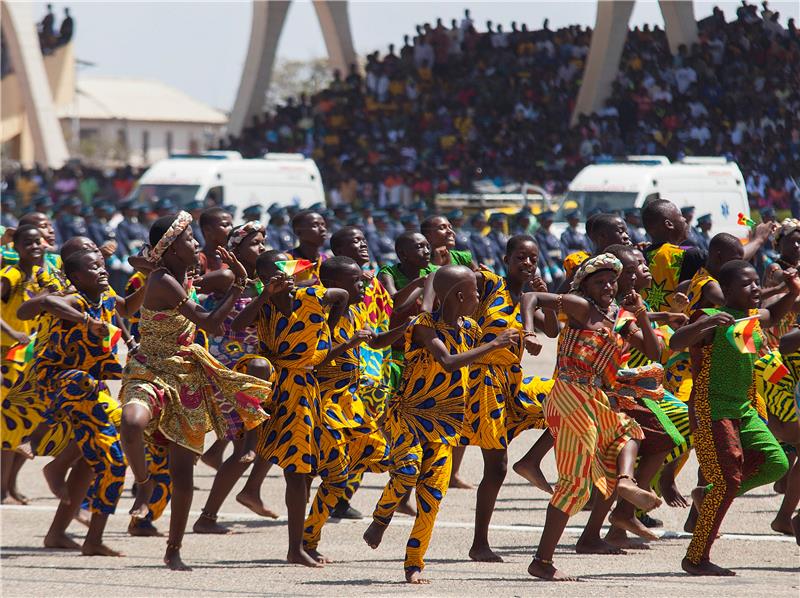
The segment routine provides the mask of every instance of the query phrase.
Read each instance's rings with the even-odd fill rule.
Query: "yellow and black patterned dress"
[[[257,325],[262,355],[268,359],[275,369],[274,386],[270,403],[271,422],[263,428],[259,441],[259,455],[287,471],[299,473],[313,473],[317,472],[320,449],[319,439],[323,431],[320,392],[313,368],[322,362],[330,349],[330,333],[327,321],[327,310],[323,302],[326,288],[315,285],[296,289],[293,294],[290,314],[286,317],[272,302],[267,302],[258,316]]]
[[[779,421],[786,423],[798,421],[796,406],[796,390],[800,380],[800,351],[784,355],[778,350],[773,350],[757,360],[754,365],[756,388],[758,395],[765,401],[767,413],[776,417]]]

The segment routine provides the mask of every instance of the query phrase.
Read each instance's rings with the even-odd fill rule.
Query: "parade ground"
[[[529,577],[526,570],[543,525],[548,498],[510,470],[500,494],[490,533],[492,545],[505,561],[501,563],[474,563],[466,556],[472,539],[475,491],[451,489],[444,501],[426,560],[429,586],[411,586],[403,583],[402,557],[412,518],[396,515],[377,551],[370,550],[361,537],[370,520],[334,522],[325,527],[320,551],[337,562],[315,570],[284,563],[287,543],[283,480],[279,469],[273,467],[261,491],[267,505],[282,515],[277,521],[261,519],[237,503],[231,494],[219,516],[220,523],[231,526],[233,533],[224,537],[186,533],[181,554],[195,570],[184,573],[168,571],[161,563],[166,538],[131,538],[126,532],[131,501],[128,491],[107,527],[107,545],[124,552],[125,558],[83,557],[77,553],[44,549],[42,541],[57,503],[46,487],[40,471],[46,460],[40,459],[23,468],[19,487],[32,499],[30,505],[0,507],[2,534],[2,596],[33,596],[240,596],[263,595],[286,596],[420,595],[443,596],[543,596],[555,593],[566,596],[798,596],[800,589],[800,550],[791,538],[773,533],[769,526],[781,500],[770,488],[761,488],[735,501],[711,555],[714,561],[737,572],[734,578],[691,578],[679,569],[690,536],[682,531],[686,510],[662,507],[652,514],[664,521],[663,537],[648,549],[617,556],[576,556],[573,546],[589,514],[583,512],[571,520],[555,556],[559,568],[582,577],[582,582],[555,586]],[[369,475],[352,505],[368,516],[388,476]],[[213,470],[200,463],[195,470],[195,493],[190,526],[199,514],[213,479]],[[462,468],[463,478],[477,485],[481,475],[481,454],[477,448],[469,448]],[[525,358],[525,372],[546,375],[552,371],[554,347],[547,345],[541,359]],[[524,432],[510,447],[509,464],[518,459],[538,437],[539,431]],[[686,496],[695,481],[696,463],[693,456],[678,478]],[[545,458],[545,472],[552,483],[556,478],[552,455]],[[86,529],[75,522],[69,531],[81,539]],[[164,533],[168,527],[169,508],[157,525]]]

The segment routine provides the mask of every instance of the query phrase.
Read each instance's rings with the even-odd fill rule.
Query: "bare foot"
[[[770,526],[772,530],[778,533],[791,536],[794,535],[794,531],[792,527],[792,520],[788,518],[781,518],[777,517],[771,522]]]
[[[85,527],[89,527],[90,523],[91,515],[90,511],[83,509],[79,509],[73,518],[77,522],[85,526]]]
[[[318,563],[323,564],[329,564],[333,562],[333,561],[319,552],[315,549],[311,549],[304,547],[305,552],[313,559]]]
[[[9,493],[5,496],[4,496],[0,502],[0,504],[7,505],[19,505],[23,503],[21,503]]]
[[[127,531],[129,535],[136,537],[161,537],[164,535],[148,520],[131,518]]]
[[[374,521],[373,521],[363,535],[363,538],[367,545],[373,549],[377,549],[381,542],[387,527]]]
[[[412,570],[407,570],[405,574],[406,582],[412,584],[430,584],[430,580],[421,576],[421,571],[414,569],[410,569]]]
[[[462,489],[474,489],[474,486],[466,482],[456,475],[450,477],[449,488]]]
[[[177,571],[190,571],[193,569],[185,564],[182,560],[178,549],[167,548],[163,560],[165,564],[170,570]]]
[[[796,514],[791,521],[792,528],[794,533],[797,545],[800,546],[800,514]]]
[[[494,552],[488,545],[477,547],[473,545],[470,549],[468,554],[471,560],[479,562],[503,562],[502,557]]]
[[[405,498],[399,504],[396,511],[398,513],[406,515],[413,517],[416,517],[417,513],[416,509],[411,502],[410,498]],[[410,493],[406,496],[410,497]]]
[[[255,497],[249,494],[247,494],[243,491],[236,495],[236,501],[249,509],[253,512],[260,516],[274,519],[278,519],[278,514],[267,508],[263,504],[260,497]]]
[[[49,489],[59,500],[68,500],[68,493],[65,481],[57,469],[52,466],[56,461],[51,461],[42,468],[42,472]]]
[[[579,578],[568,575],[555,568],[552,564],[546,564],[534,558],[529,565],[528,569],[528,573],[532,576],[548,581],[580,581]]]
[[[137,490],[133,505],[129,512],[129,514],[138,519],[143,519],[148,515],[149,511],[148,504],[155,487],[155,482],[150,476],[144,484],[137,485]]]
[[[691,575],[702,576],[734,576],[737,574],[734,571],[720,567],[708,561],[704,561],[698,564],[695,564],[684,558],[681,563],[682,569]]]
[[[194,533],[203,534],[212,534],[223,535],[231,533],[229,529],[218,524],[215,517],[213,517],[203,514],[201,515],[194,524],[192,530],[193,528]]]
[[[654,533],[644,525],[635,517],[629,517],[621,516],[613,511],[609,516],[609,521],[611,525],[625,531],[630,532],[638,536],[647,540],[657,540],[659,536]]]
[[[123,553],[114,550],[103,544],[89,544],[85,542],[80,550],[84,556],[99,556],[120,557],[124,556]]]
[[[48,533],[44,539],[44,545],[46,548],[70,550],[81,550],[81,545],[69,537],[65,534],[52,534]]]
[[[605,537],[606,542],[621,549],[644,550],[650,550],[650,545],[638,538],[629,538],[626,531],[623,529],[612,525]]]
[[[243,455],[239,458],[240,463],[251,463],[255,460],[256,456],[256,454],[254,450],[249,450]]]
[[[671,507],[678,507],[685,508],[690,505],[680,492],[674,479],[669,479],[663,475],[659,480],[659,489],[666,504]]]
[[[638,508],[646,512],[650,511],[662,504],[661,499],[652,492],[640,488],[631,480],[627,478],[620,478],[617,484],[617,490],[620,498],[629,502]]]
[[[597,537],[596,539],[588,540],[579,539],[576,545],[575,550],[577,554],[588,554],[611,555],[615,555],[626,554],[624,550],[605,541]]]
[[[552,487],[546,479],[539,466],[526,464],[523,460],[521,460],[513,464],[512,469],[519,475],[525,479],[536,488],[537,488],[546,493],[552,495],[553,491]]]
[[[11,497],[16,500],[19,504],[23,505],[27,505],[30,501],[28,497],[22,494],[16,487],[11,487],[8,492]]]
[[[322,563],[316,560],[308,553],[304,549],[300,549],[297,551],[290,550],[287,554],[287,562],[293,564],[297,564],[312,568],[318,568],[323,567]]]
[[[21,454],[27,459],[32,460],[35,456],[32,445],[31,445],[30,441],[26,441],[17,446],[14,452]]]

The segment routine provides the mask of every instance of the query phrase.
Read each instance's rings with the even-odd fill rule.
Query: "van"
[[[173,155],[152,165],[140,178],[129,198],[149,200],[170,198],[180,209],[195,200],[203,201],[212,196],[217,204],[234,205],[239,215],[246,207],[256,204],[266,207],[274,203],[281,206],[296,205],[302,208],[307,208],[316,203],[325,203],[325,196],[320,173],[314,161],[299,154],[267,153],[264,158],[244,159],[238,151],[209,151],[201,154],[183,155]]]
[[[747,230],[737,223],[739,212],[749,218],[750,211],[744,178],[737,164],[722,157],[687,157],[673,164],[665,156],[630,156],[610,163],[600,163],[588,166],[581,170],[569,185],[567,193],[557,213],[552,230],[558,236],[566,227],[564,214],[578,208],[584,219],[595,210],[621,213],[626,209],[643,207],[646,203],[655,199],[669,199],[680,208],[694,205],[696,218],[709,213],[713,222],[712,234],[727,232],[739,237],[747,237]]]

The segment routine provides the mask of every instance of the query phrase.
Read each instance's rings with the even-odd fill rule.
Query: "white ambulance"
[[[319,170],[313,160],[306,158],[301,154],[267,153],[264,158],[244,159],[238,151],[209,151],[198,155],[174,155],[167,159],[156,162],[140,178],[130,197],[145,200],[169,198],[181,209],[194,200],[204,201],[208,196],[213,196],[218,203],[236,206],[238,216],[249,205],[260,204],[265,208],[274,203],[283,206],[295,204],[302,208],[306,208],[316,203],[325,203],[325,195]]]
[[[722,157],[687,157],[673,164],[665,156],[629,156],[623,160],[587,166],[574,178],[557,214],[552,231],[558,235],[566,228],[564,214],[576,209],[580,210],[583,219],[596,210],[621,213],[628,208],[640,208],[653,199],[668,199],[680,207],[695,206],[695,218],[710,213],[713,225],[711,233],[727,232],[740,237],[746,235],[746,228],[737,224],[739,212],[749,217],[750,211],[744,178],[737,164]]]

